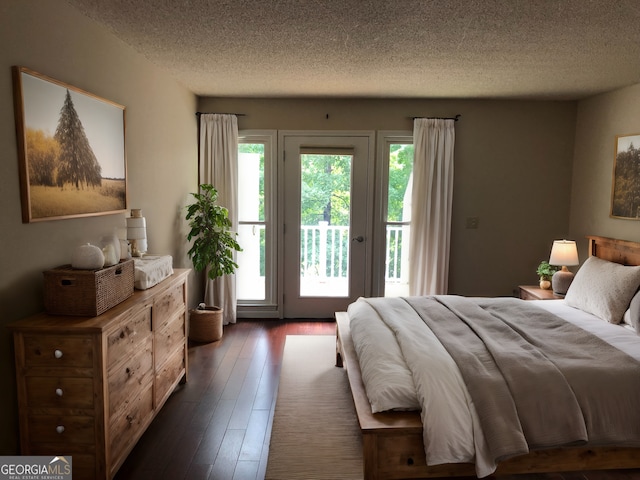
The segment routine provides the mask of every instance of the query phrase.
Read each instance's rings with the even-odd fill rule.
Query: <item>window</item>
[[[238,159],[238,242],[243,250],[237,254],[236,289],[239,316],[266,316],[277,311],[277,304],[275,296],[276,279],[275,258],[275,225],[274,194],[272,168],[275,145],[275,132],[239,132]]]
[[[386,296],[401,296],[409,294],[409,285],[408,281],[411,203],[411,189],[414,153],[413,138],[411,134],[398,134],[381,132],[378,144],[379,164],[382,171],[380,176],[382,184],[379,191],[386,193],[380,197],[381,225],[378,237],[384,248],[384,252],[378,249],[378,258],[384,258],[384,273],[380,275],[383,279],[378,288],[378,294]]]

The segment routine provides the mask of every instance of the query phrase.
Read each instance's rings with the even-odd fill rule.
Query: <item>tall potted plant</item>
[[[187,206],[186,219],[189,223],[190,230],[187,236],[188,241],[195,240],[187,253],[197,271],[207,270],[207,278],[212,280],[221,276],[234,273],[238,266],[234,260],[234,252],[242,250],[236,240],[237,234],[231,230],[232,225],[227,209],[217,204],[218,191],[210,184],[201,184],[199,193],[190,193],[195,199],[194,203]],[[201,342],[209,342],[219,340],[222,336],[222,318],[223,306],[207,306],[202,302],[198,308],[190,311],[190,330],[189,337],[193,340]]]

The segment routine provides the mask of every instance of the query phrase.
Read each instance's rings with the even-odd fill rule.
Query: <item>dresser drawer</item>
[[[83,479],[100,478],[100,475],[96,471],[96,459],[95,455],[72,453],[72,458],[73,474],[74,478]]]
[[[165,328],[159,331],[156,331],[155,352],[156,359],[161,361],[173,353],[179,346],[183,346],[185,343],[185,314],[183,313],[175,317],[172,320]]]
[[[151,333],[151,309],[146,307],[126,322],[122,322],[118,328],[107,335],[107,369],[111,369],[111,367],[136,350],[138,344],[143,343]]]
[[[110,442],[112,457],[116,464],[118,458],[124,453],[136,442],[143,429],[150,419],[153,411],[152,385],[149,386],[143,390],[125,407],[123,413],[111,418],[110,438]]]
[[[109,372],[108,376],[109,398],[109,415],[112,416],[117,414],[119,410],[128,398],[138,393],[142,386],[147,386],[153,381],[153,367],[152,340],[151,336],[147,336],[144,342],[138,346],[137,352],[130,358],[126,357],[124,362],[119,364]]]
[[[28,407],[51,408],[66,408],[93,409],[94,405],[93,378],[71,377],[48,377],[30,376],[25,378],[27,393]]]
[[[82,480],[100,478],[96,470],[96,454],[88,451],[92,449],[90,446],[70,446],[65,449],[64,457],[72,457],[72,469],[73,478]],[[35,445],[28,454],[35,455],[43,455],[47,456],[52,455],[49,446],[44,447]],[[50,479],[59,478],[55,475],[51,475]],[[39,478],[46,478],[44,475]],[[32,478],[38,478],[36,475]],[[24,477],[15,477],[19,479]]]
[[[59,444],[62,453],[65,445],[94,444],[95,440],[95,433],[94,418],[90,416],[68,415],[28,415],[28,426],[30,434],[30,439],[33,444]]]
[[[155,403],[156,407],[162,404],[172,389],[175,383],[182,375],[186,367],[184,349],[176,351],[156,372],[155,387]]]
[[[165,294],[154,300],[153,307],[153,314],[154,330],[158,331],[164,328],[168,322],[170,322],[177,312],[184,308],[185,303],[184,290],[184,285],[181,284],[168,290]]]
[[[93,367],[93,351],[92,338],[88,336],[36,335],[23,334],[25,353],[25,366],[30,367],[36,366],[57,367]]]

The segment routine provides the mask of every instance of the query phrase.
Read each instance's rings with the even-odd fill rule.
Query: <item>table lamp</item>
[[[567,266],[574,266],[579,264],[577,249],[575,241],[561,240],[554,240],[549,260],[549,264],[563,267],[552,276],[552,286],[553,292],[559,295],[565,295],[575,275],[567,269]]]
[[[141,213],[141,209],[131,209],[131,217],[126,218],[127,226],[127,238],[131,243],[131,254],[135,257],[142,257],[146,251],[146,220]]]

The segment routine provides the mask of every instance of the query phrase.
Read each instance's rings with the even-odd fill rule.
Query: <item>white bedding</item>
[[[478,417],[458,367],[435,336],[425,325],[419,317],[402,299],[362,299],[349,306],[351,333],[358,357],[366,390],[374,412],[395,409],[407,409],[417,401],[421,408],[427,465],[475,462],[478,477],[487,476],[495,471],[496,465],[488,454]],[[599,318],[567,305],[564,300],[533,301],[537,305],[601,338],[640,362],[640,338],[632,329],[606,322]],[[384,324],[373,326],[378,315],[375,310],[389,309],[396,313],[391,325]],[[426,369],[420,367],[425,364],[430,366]],[[381,350],[380,345],[389,346]],[[369,305],[373,302],[375,309]]]

